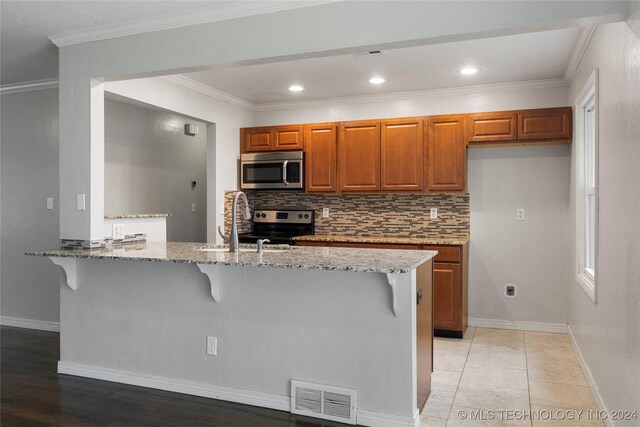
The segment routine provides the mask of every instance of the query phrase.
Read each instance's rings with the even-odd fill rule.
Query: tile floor
[[[604,426],[601,421],[587,420],[589,410],[598,410],[567,335],[561,334],[478,328],[469,328],[463,339],[436,338],[434,344],[434,372],[432,378],[432,392],[421,414],[421,426],[534,426],[552,424],[563,426]],[[549,420],[548,417],[577,416],[579,410],[585,410],[580,420]],[[534,418],[521,419],[523,411],[532,411]],[[468,417],[464,421],[457,415],[461,410]],[[484,414],[484,420],[471,419]],[[545,420],[537,419],[536,413]],[[482,413],[477,410],[492,411]]]

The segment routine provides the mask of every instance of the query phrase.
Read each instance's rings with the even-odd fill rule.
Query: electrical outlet
[[[52,197],[48,197],[46,200],[46,209],[49,210],[53,210],[54,208],[53,204],[54,202]]]
[[[438,215],[438,209],[436,208],[430,208],[430,219],[437,219]]]
[[[191,210],[192,212],[196,212],[196,204],[195,202],[191,204]]]
[[[207,336],[207,355],[217,356],[217,337],[209,336]]]
[[[113,224],[112,227],[112,239],[115,240],[122,240],[124,237],[123,225],[121,224]]]
[[[525,219],[525,212],[524,208],[518,208],[516,212],[516,219],[519,221],[524,221]]]
[[[330,208],[328,207],[324,207],[322,211],[322,217],[325,218],[329,218],[330,216]]]
[[[77,194],[77,210],[81,210],[82,211],[86,210],[85,195],[86,194]]]
[[[507,283],[504,287],[504,296],[507,298],[516,298],[517,294],[517,288],[515,284],[511,283]]]

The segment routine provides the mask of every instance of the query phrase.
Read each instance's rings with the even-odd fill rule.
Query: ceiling
[[[352,54],[255,65],[220,68],[183,75],[205,85],[241,99],[257,104],[410,91],[544,79],[563,78],[582,29],[577,27],[572,28],[499,37],[388,50],[379,55],[360,56]],[[473,76],[460,75],[459,69],[470,65],[477,67],[481,70]],[[367,81],[374,76],[383,76],[387,82],[376,86]],[[295,84],[304,86],[304,91],[295,93],[288,90],[289,86]]]
[[[103,28],[116,25],[126,27],[127,23],[140,22],[152,24],[154,19],[188,17],[192,19],[198,15],[204,15],[211,21],[292,8],[319,3],[310,1],[222,1],[218,0],[184,1],[95,1],[91,0],[79,1],[14,1],[0,0],[0,85],[39,80],[58,78],[58,49],[47,37],[83,30]]]

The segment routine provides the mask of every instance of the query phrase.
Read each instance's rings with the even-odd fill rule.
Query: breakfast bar
[[[352,396],[345,411],[328,419],[363,425],[419,425],[419,410],[429,395],[432,360],[432,259],[437,252],[349,248],[268,246],[259,254],[255,246],[241,245],[238,252],[229,252],[227,247],[191,243],[147,242],[99,250],[54,250],[27,254],[48,257],[61,268],[61,354],[57,372],[149,387],[301,413],[314,409],[295,399],[292,380],[334,388]]]

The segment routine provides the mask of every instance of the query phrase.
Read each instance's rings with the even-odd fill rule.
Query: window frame
[[[576,160],[575,177],[576,201],[575,205],[576,223],[576,260],[575,271],[577,283],[590,299],[597,305],[598,287],[598,245],[599,177],[599,98],[598,69],[595,69],[585,83],[576,100],[575,113],[576,138],[575,143]],[[587,230],[588,221],[593,221],[593,236],[589,238],[590,234]],[[586,140],[589,135],[587,131],[588,124],[593,128],[593,139]],[[587,206],[590,197],[594,206],[592,216]],[[587,158],[592,143],[593,159]],[[588,177],[587,173],[592,166],[593,176]],[[590,262],[588,254],[592,256],[593,265],[588,266]],[[589,116],[590,109],[594,115]]]

